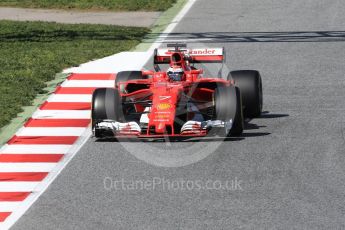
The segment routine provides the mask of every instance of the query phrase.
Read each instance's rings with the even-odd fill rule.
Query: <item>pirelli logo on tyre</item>
[[[157,105],[157,109],[160,110],[167,110],[171,108],[171,104],[169,103],[161,103]]]

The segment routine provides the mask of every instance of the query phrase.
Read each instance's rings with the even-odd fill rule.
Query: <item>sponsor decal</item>
[[[172,97],[170,96],[159,96],[159,99],[162,100],[170,99]]]
[[[216,50],[214,49],[209,49],[205,48],[207,49],[199,49],[191,50],[193,49],[189,50],[188,54],[189,53],[191,55],[208,55],[206,54],[210,55],[215,54]]]
[[[155,112],[155,114],[171,114],[171,112],[169,111],[159,111]]]
[[[157,114],[155,117],[155,118],[160,119],[169,119],[170,118],[170,114]]]
[[[167,50],[167,51],[163,53],[169,56],[177,52],[175,51],[171,51]],[[180,53],[185,53],[183,51]]]
[[[223,50],[220,48],[209,48],[199,49],[195,48],[197,49],[189,49],[181,51],[183,53],[190,54],[188,55],[195,56],[197,55],[202,56],[206,56],[211,55],[209,56],[218,55],[223,55]],[[163,49],[161,50],[159,50],[158,56],[162,56],[162,57],[166,56],[170,56],[172,54],[176,52],[174,52],[169,50]]]
[[[171,104],[169,103],[161,103],[157,105],[157,109],[160,110],[167,110],[171,108]]]
[[[154,122],[169,122],[169,120],[167,119],[153,119]]]

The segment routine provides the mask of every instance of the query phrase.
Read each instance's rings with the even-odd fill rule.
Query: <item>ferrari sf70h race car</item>
[[[92,127],[93,133],[96,138],[144,137],[148,138],[172,136],[173,137],[202,137],[208,135],[216,135],[225,137],[242,135],[245,118],[254,118],[260,116],[263,102],[261,77],[258,71],[252,70],[245,70],[231,71],[226,80],[218,77],[202,77],[203,69],[195,69],[195,63],[221,63],[225,62],[224,48],[217,48],[187,49],[186,44],[168,44],[166,48],[154,50],[154,71],[125,71],[117,73],[114,83],[114,88],[99,88],[94,91],[92,99]],[[166,71],[161,71],[159,64],[168,64],[170,68]]]

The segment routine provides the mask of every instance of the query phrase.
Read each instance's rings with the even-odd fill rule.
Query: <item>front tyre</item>
[[[123,116],[122,104],[120,95],[118,89],[108,88],[98,88],[93,92],[92,99],[92,108],[91,112],[92,124],[92,128],[95,132],[94,135],[98,138],[104,136],[99,130],[95,129],[96,124],[105,120],[121,121]]]
[[[241,95],[239,88],[232,86],[227,87],[220,87],[215,89],[214,96],[214,115],[213,120],[220,120],[226,122],[232,120],[232,127],[228,133],[225,128],[221,131],[218,129],[217,133],[222,136],[238,136],[242,134],[244,126],[242,106]]]

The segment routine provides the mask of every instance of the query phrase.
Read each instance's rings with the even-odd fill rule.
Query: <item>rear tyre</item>
[[[241,97],[240,89],[233,86],[227,87],[220,87],[215,89],[214,96],[214,115],[213,120],[229,121],[232,120],[232,127],[228,133],[225,128],[220,129],[216,127],[216,134],[223,136],[238,136],[242,134],[244,125],[243,121],[243,117]]]
[[[92,130],[95,130],[94,137],[102,137],[104,136],[99,130],[95,129],[96,124],[105,120],[110,120],[119,121],[123,120],[123,116],[122,105],[120,95],[117,89],[107,88],[99,88],[94,91],[92,98],[92,109],[91,113],[92,123]]]
[[[120,71],[122,72],[118,72],[115,79],[115,87],[118,88],[118,83],[123,82],[125,82],[131,80],[143,79],[143,76],[141,71]],[[124,92],[124,89],[120,89],[121,92]]]
[[[242,96],[243,110],[244,117],[249,118],[253,118],[261,116],[263,102],[262,85],[262,81],[261,76],[259,72],[255,70],[239,70],[230,72],[228,76],[228,80],[234,80],[236,85],[240,90]]]

